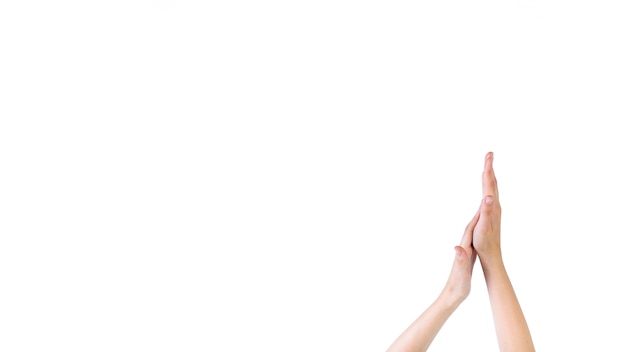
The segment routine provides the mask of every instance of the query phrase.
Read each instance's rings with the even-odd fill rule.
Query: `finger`
[[[479,219],[481,211],[479,206],[479,209],[471,220],[466,227],[463,236],[461,240],[461,244],[460,245],[465,248],[470,248],[473,238],[473,232],[476,225]]]
[[[457,260],[462,262],[466,260],[466,259],[470,259],[469,256],[463,247],[459,246],[455,246],[456,258]]]
[[[497,181],[495,175],[493,167],[493,152],[489,152],[485,157],[484,169],[482,176],[482,180],[483,198],[487,196],[492,196],[496,202],[499,197],[497,185]]]
[[[471,254],[464,248],[460,246],[455,246],[455,266],[459,265],[469,271],[471,276],[472,269],[475,262],[475,252]]]
[[[477,254],[475,250],[472,250],[471,252],[470,261],[471,263],[475,263],[475,262],[477,255]]]

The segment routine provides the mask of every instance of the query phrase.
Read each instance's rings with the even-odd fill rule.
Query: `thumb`
[[[492,214],[494,207],[494,197],[490,195],[489,195],[485,197],[484,197],[480,210],[481,215],[487,216]]]
[[[463,247],[459,246],[455,246],[455,260],[459,262],[464,262],[468,260],[469,259],[467,254]]]

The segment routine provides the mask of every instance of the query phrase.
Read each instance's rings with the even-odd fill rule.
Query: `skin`
[[[521,308],[504,265],[500,244],[501,210],[497,182],[493,168],[493,153],[486,154],[484,169],[482,177],[483,191],[483,201],[480,212],[480,218],[474,230],[473,237],[473,245],[480,259],[489,295],[494,322],[500,350],[504,352],[522,352],[535,351],[530,332]]]
[[[480,211],[478,211],[465,229],[460,246],[455,246],[455,257],[450,275],[444,288],[436,300],[399,336],[386,352],[417,352],[426,351],[443,325],[451,315],[468,296],[470,292],[473,267],[476,259],[476,253],[472,245],[473,232],[480,216]]]
[[[500,351],[507,352],[524,352],[535,351],[528,327],[503,262],[500,243],[501,210],[496,178],[493,168],[493,153],[486,154],[482,179],[483,197],[479,209],[465,229],[460,246],[455,247],[455,257],[450,275],[444,288],[438,297],[390,346],[387,352],[419,352],[426,351],[443,325],[451,315],[468,296],[470,292],[473,267],[477,256],[479,257],[487,285]]]

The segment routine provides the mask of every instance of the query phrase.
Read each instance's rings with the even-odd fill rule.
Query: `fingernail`
[[[492,205],[493,203],[493,197],[491,196],[487,196],[485,200],[485,204],[488,205]]]

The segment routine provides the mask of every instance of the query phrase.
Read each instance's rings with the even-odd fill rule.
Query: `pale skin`
[[[472,272],[476,257],[479,257],[487,286],[500,352],[535,352],[529,329],[507,273],[504,266],[500,244],[501,210],[496,178],[493,168],[493,153],[486,154],[482,180],[483,197],[479,209],[465,229],[460,245],[455,247],[455,257],[450,275],[444,288],[438,297],[390,346],[387,352],[419,352],[426,351],[443,325],[460,304],[466,299],[470,292]]]

